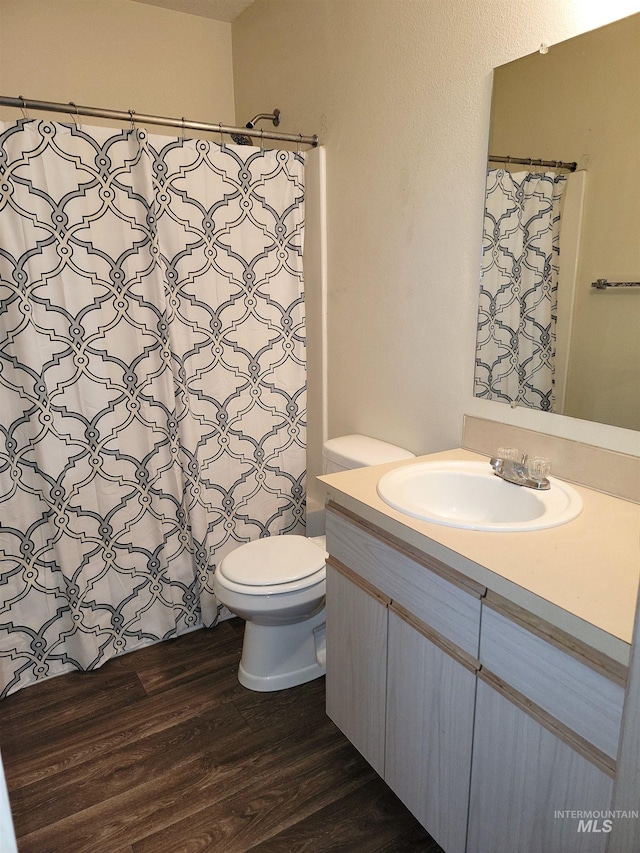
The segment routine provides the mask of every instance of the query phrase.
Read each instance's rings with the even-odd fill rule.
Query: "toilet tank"
[[[411,458],[416,458],[414,454],[402,448],[374,438],[357,434],[353,434],[327,440],[323,446],[323,472],[327,474]]]

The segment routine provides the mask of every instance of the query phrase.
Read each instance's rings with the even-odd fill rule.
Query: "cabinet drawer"
[[[436,573],[382,539],[350,521],[341,514],[328,510],[326,519],[327,549],[330,554],[403,608],[475,658],[478,656],[481,606],[479,596]]]
[[[624,696],[624,689],[575,657],[563,651],[491,607],[483,605],[480,650],[480,664],[615,761],[617,753]]]

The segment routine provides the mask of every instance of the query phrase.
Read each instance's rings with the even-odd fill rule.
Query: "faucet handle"
[[[517,448],[507,447],[499,447],[497,451],[497,456],[504,461],[511,461],[515,462],[520,460],[520,452]]]
[[[530,460],[528,468],[529,470],[529,476],[533,479],[539,482],[546,480],[550,474],[551,466],[551,460],[545,457],[535,457]]]

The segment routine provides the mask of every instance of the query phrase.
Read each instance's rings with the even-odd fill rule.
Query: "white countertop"
[[[399,466],[430,460],[484,460],[488,458],[461,448],[399,462],[357,469],[320,477],[330,499],[385,531],[451,566],[475,581],[510,600],[623,664],[628,664],[640,574],[640,505],[572,484],[583,500],[583,510],[575,520],[561,526],[540,531],[511,533],[474,531],[438,525],[413,518],[391,508],[377,494],[376,485],[383,473]]]

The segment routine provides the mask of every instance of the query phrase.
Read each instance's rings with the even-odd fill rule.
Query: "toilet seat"
[[[325,562],[328,556],[324,550],[306,537],[298,535],[283,535],[260,539],[245,544],[233,551],[225,557],[217,568],[218,580],[229,590],[256,595],[270,595],[302,589],[323,581],[325,577]]]

